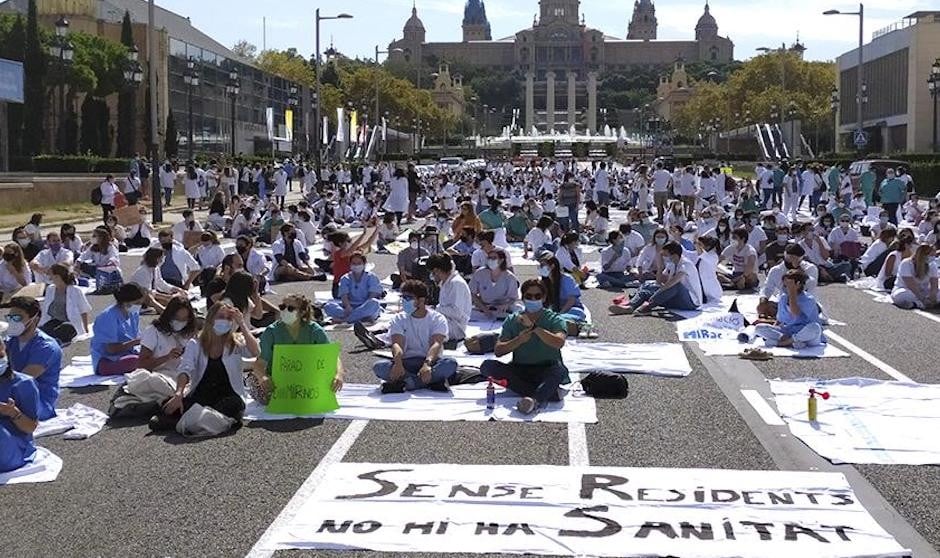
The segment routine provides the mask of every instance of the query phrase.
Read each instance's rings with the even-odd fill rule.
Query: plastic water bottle
[[[492,378],[488,378],[488,384],[486,390],[486,408],[489,410],[495,410],[496,395],[495,386]]]

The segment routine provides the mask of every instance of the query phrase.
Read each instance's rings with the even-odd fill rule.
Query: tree
[[[42,150],[45,110],[45,88],[44,79],[46,71],[46,59],[41,40],[37,17],[36,0],[29,0],[25,39],[24,57],[25,87],[25,101],[23,113],[24,122],[22,152],[26,155],[38,155]]]
[[[166,123],[164,146],[164,151],[166,158],[171,159],[177,157],[179,152],[178,135],[175,121],[172,110],[170,111],[167,118]]]
[[[125,84],[118,99],[117,157],[131,157],[135,152],[137,143],[136,130],[137,114],[137,92],[132,84]],[[125,11],[124,18],[122,24],[121,43],[130,50],[134,46],[132,24],[129,12]]]
[[[257,46],[243,39],[234,44],[231,50],[240,57],[250,60],[254,60],[257,55]]]
[[[25,59],[26,34],[25,24],[21,15],[17,14],[14,18],[6,15],[0,23],[0,57],[21,62]],[[10,156],[23,156],[22,142],[23,120],[24,108],[22,104],[16,103],[7,103],[7,111],[10,147]]]
[[[109,156],[111,141],[110,124],[110,111],[105,101],[88,95],[82,105],[81,124],[81,152],[101,156]]]
[[[257,55],[256,64],[263,70],[307,87],[315,87],[316,78],[315,73],[305,59],[297,54],[295,48],[287,51],[266,50]]]

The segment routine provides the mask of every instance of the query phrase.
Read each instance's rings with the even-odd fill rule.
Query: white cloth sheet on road
[[[378,385],[360,384],[346,384],[337,396],[341,408],[329,414],[306,417],[270,414],[257,402],[249,400],[244,416],[245,421],[270,421],[318,417],[353,420],[422,421],[446,422],[463,421],[543,422],[562,423],[597,423],[595,400],[579,389],[570,390],[560,402],[548,404],[535,415],[525,416],[513,410],[520,397],[501,388],[497,389],[496,409],[486,410],[486,384],[482,384],[452,386],[448,393],[423,390],[401,394],[381,394]]]
[[[41,447],[37,447],[35,456],[33,462],[13,471],[5,472],[0,473],[0,486],[4,485],[38,483],[49,482],[55,481],[62,469],[63,465],[62,459],[47,449]]]
[[[125,379],[124,375],[111,376],[104,376],[96,375],[93,370],[91,356],[78,356],[73,358],[71,364],[65,367],[60,371],[59,386],[63,388],[78,388],[94,386],[117,386],[125,383]]]
[[[760,301],[760,296],[756,294],[732,294],[727,293],[722,296],[720,301],[704,305],[698,310],[689,311],[677,310],[669,310],[674,314],[685,319],[689,319],[696,318],[705,314],[727,313],[732,304],[737,301],[739,312],[743,314],[749,321],[755,321],[758,316],[757,307]]]
[[[706,356],[735,356],[747,349],[759,348],[779,357],[786,357],[810,359],[821,358],[849,358],[849,354],[827,343],[820,346],[797,349],[782,347],[767,347],[762,340],[758,339],[747,343],[742,343],[735,340],[722,340],[699,343]]]
[[[84,440],[100,432],[108,420],[107,414],[88,406],[76,402],[69,408],[56,410],[57,415],[51,419],[39,422],[38,426],[34,433],[34,437],[37,438],[62,434],[64,439],[77,440]]]
[[[709,312],[677,323],[677,335],[681,341],[696,343],[707,356],[735,356],[747,349],[762,349],[776,356],[799,358],[825,358],[848,357],[851,356],[830,344],[800,349],[767,346],[763,339],[755,337],[753,326],[744,328],[742,314]],[[739,336],[746,336],[747,342],[740,341]]]
[[[936,434],[940,429],[940,385],[884,381],[865,378],[847,378],[835,380],[821,381],[810,379],[789,381],[775,380],[769,382],[780,415],[787,423],[791,433],[820,455],[835,463],[903,465],[940,465],[940,438]],[[817,399],[818,411],[816,423],[808,421],[807,412],[808,392],[810,388],[830,393],[830,400]]]

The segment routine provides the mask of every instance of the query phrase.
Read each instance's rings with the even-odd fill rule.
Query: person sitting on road
[[[898,232],[896,228],[890,227],[882,230],[878,236],[878,239],[869,246],[859,260],[859,266],[866,277],[877,277],[883,266],[885,261],[889,254],[889,246],[895,241]]]
[[[633,252],[625,245],[625,236],[619,229],[608,232],[607,239],[609,246],[601,250],[601,272],[596,276],[601,289],[611,288],[621,289],[636,281],[636,276],[632,272]]]
[[[195,312],[189,300],[181,296],[177,296],[170,299],[159,317],[141,333],[138,368],[162,374],[174,380],[178,376],[182,356],[188,341],[198,333],[198,325]]]
[[[474,272],[469,283],[469,289],[472,297],[473,309],[470,320],[479,321],[491,321],[497,319],[503,319],[508,314],[517,310],[519,286],[518,279],[507,267],[507,253],[499,248],[488,253],[487,266]]]
[[[154,227],[147,221],[147,210],[143,206],[139,206],[140,223],[128,226],[126,229],[126,236],[125,243],[128,249],[134,249],[145,248],[151,246],[155,232]]]
[[[62,363],[62,351],[58,342],[40,329],[41,313],[40,303],[31,297],[14,297],[10,302],[9,310],[5,318],[7,325],[6,352],[11,367],[15,370],[34,378],[39,390],[39,399],[38,414],[39,420],[45,420],[55,416],[55,405],[59,395],[59,380]]]
[[[23,288],[29,285],[32,279],[32,275],[27,262],[19,245],[15,243],[10,243],[3,247],[3,260],[0,264],[0,301],[12,296]]]
[[[226,254],[216,233],[211,231],[206,231],[202,233],[199,245],[193,249],[193,255],[201,267],[201,269],[198,279],[193,283],[200,287],[206,284],[214,278]]]
[[[76,336],[85,336],[89,328],[89,315],[93,310],[83,290],[76,285],[76,279],[70,267],[63,264],[54,264],[50,270],[51,281],[46,289],[41,305],[41,317],[39,325],[41,330],[58,341],[62,345],[70,343]]]
[[[224,291],[219,300],[233,306],[248,317],[251,325],[255,328],[267,327],[277,319],[277,308],[261,297],[259,281],[245,270],[233,272],[228,281]]]
[[[32,435],[38,425],[40,409],[40,394],[35,380],[27,374],[15,371],[8,359],[6,350],[0,342],[0,472],[14,471],[34,461],[36,451]]]
[[[558,260],[564,272],[570,274],[577,282],[579,286],[583,286],[586,280],[588,275],[586,267],[582,265],[583,257],[580,247],[580,237],[579,233],[572,230],[564,234],[561,239],[559,247],[555,252],[555,256]]]
[[[139,366],[140,322],[140,313],[147,294],[135,284],[130,283],[121,286],[114,294],[115,303],[97,316],[93,324],[93,336],[91,342],[92,365],[95,374],[105,376],[121,375],[136,370]]]
[[[389,334],[391,341],[391,360],[378,361],[373,367],[374,375],[383,380],[382,393],[399,393],[427,388],[437,391],[447,391],[446,382],[457,373],[457,363],[454,359],[442,356],[444,344],[448,337],[447,320],[443,315],[427,307],[427,286],[419,281],[409,280],[401,286],[402,312],[393,317],[389,327]]]
[[[155,431],[174,429],[183,414],[196,404],[211,408],[235,421],[235,425],[239,425],[245,408],[242,368],[242,359],[258,357],[260,350],[258,341],[250,334],[246,316],[229,304],[217,304],[210,309],[206,318],[206,324],[198,338],[191,339],[185,347],[182,357],[174,395],[164,403],[159,414],[151,418],[150,428]]]
[[[11,240],[20,246],[24,254],[24,258],[28,261],[32,260],[39,252],[41,248],[41,244],[34,243],[25,227],[21,226],[14,229],[11,235]]]
[[[662,249],[668,241],[668,233],[666,229],[660,228],[655,231],[652,236],[649,243],[644,246],[640,251],[635,261],[635,265],[641,281],[654,280],[662,270],[664,265]]]
[[[477,242],[479,246],[471,256],[471,264],[474,270],[481,269],[486,267],[488,258],[496,250],[501,250],[501,248],[495,245],[495,232],[492,230],[484,230],[477,235]],[[512,270],[513,268],[511,256],[506,252],[506,259],[507,269]]]
[[[338,293],[339,300],[328,301],[323,307],[324,313],[332,319],[334,323],[345,323],[376,322],[381,312],[381,306],[380,299],[385,295],[379,279],[374,273],[366,271],[366,255],[356,252],[349,257],[350,265],[350,271],[341,277],[339,284]]]
[[[755,334],[764,340],[769,347],[792,347],[796,349],[818,346],[825,343],[821,321],[819,305],[813,296],[806,292],[805,287],[808,280],[807,274],[801,269],[790,269],[783,278],[783,291],[778,304],[776,319],[759,319],[755,328]]]
[[[266,405],[275,386],[271,379],[275,345],[310,345],[329,344],[330,342],[324,330],[314,319],[314,309],[310,300],[303,295],[289,294],[280,303],[280,319],[266,328],[260,337],[260,353],[247,379],[249,391],[252,398]],[[340,358],[331,386],[334,392],[340,391],[343,385],[344,367]]]
[[[97,292],[101,294],[108,294],[121,285],[123,281],[120,265],[120,256],[111,232],[107,227],[99,226],[92,232],[91,241],[83,250],[77,261],[80,271],[85,275],[96,280],[97,284]]]
[[[469,286],[457,270],[451,257],[446,254],[435,254],[428,258],[427,266],[432,279],[439,284],[439,300],[435,310],[447,319],[448,331],[448,339],[444,346],[448,349],[455,349],[459,343],[465,339],[467,327],[471,317],[473,303]]]
[[[581,291],[577,283],[571,275],[563,271],[557,258],[550,251],[544,251],[538,257],[539,267],[538,271],[546,292],[546,306],[569,322],[569,335],[575,335],[578,330],[578,324],[584,323],[588,318],[581,300]]]
[[[908,229],[903,229],[898,232],[896,240],[889,246],[887,255],[876,279],[876,288],[880,290],[889,291],[893,290],[896,280],[900,263],[905,259],[909,258],[914,255],[915,241],[913,232]]]
[[[244,270],[258,279],[260,292],[263,293],[267,290],[267,277],[269,276],[271,267],[268,259],[255,248],[254,240],[250,237],[246,236],[241,236],[236,239],[236,252],[241,258]]]
[[[168,230],[161,230],[158,234],[158,242],[164,253],[163,262],[160,267],[162,277],[169,284],[188,291],[200,273],[200,267],[197,261],[192,256],[181,244],[174,242],[172,232]]]
[[[549,230],[554,222],[552,218],[544,215],[538,219],[538,221],[535,226],[530,229],[523,240],[524,258],[528,258],[530,253],[534,254],[538,254],[541,250],[554,249],[552,236]]]
[[[850,277],[854,275],[854,271],[859,259],[862,254],[862,247],[860,240],[859,231],[853,226],[851,217],[848,215],[843,215],[838,219],[839,226],[833,229],[829,234],[828,241],[832,251],[832,259],[836,262],[848,262],[851,266]]]
[[[293,224],[282,224],[279,230],[280,236],[272,246],[272,253],[276,263],[273,276],[277,281],[286,282],[297,282],[317,280],[325,280],[325,276],[318,273],[309,266],[309,255],[302,241],[298,239]]]
[[[731,275],[719,269],[719,279],[726,290],[735,290],[754,289],[759,285],[758,266],[758,254],[754,247],[748,244],[748,231],[743,227],[734,230],[732,234],[732,245],[722,251],[720,258],[722,262],[731,263]]]
[[[760,300],[758,306],[758,315],[766,317],[776,317],[778,305],[776,301],[784,292],[784,278],[789,270],[800,269],[806,274],[807,279],[804,284],[804,289],[810,296],[815,296],[816,288],[818,284],[818,268],[810,262],[805,260],[805,250],[798,244],[787,245],[784,256],[784,261],[768,270],[766,280],[760,291]]]
[[[560,401],[559,386],[570,382],[568,371],[562,361],[561,350],[567,340],[567,320],[547,307],[548,292],[543,282],[531,278],[523,283],[522,290],[524,309],[505,318],[494,354],[498,358],[510,353],[514,356],[509,364],[494,359],[484,360],[479,371],[483,377],[508,381],[508,388],[522,397],[516,407],[524,415],[533,414],[550,402]]]
[[[187,209],[182,212],[182,220],[178,222],[171,227],[173,238],[176,242],[183,244],[185,239],[185,233],[190,232],[202,232],[203,230],[202,226],[198,223],[192,210]]]
[[[917,247],[912,256],[903,260],[900,264],[898,272],[898,279],[895,283],[891,295],[892,302],[898,307],[904,309],[932,309],[938,306],[938,277],[940,277],[933,247],[926,244],[922,244]]]
[[[140,265],[130,278],[127,284],[136,284],[145,294],[145,301],[144,305],[161,313],[169,300],[175,296],[181,296],[188,297],[188,291],[170,284],[163,279],[161,270],[164,262],[165,254],[162,248],[149,248],[144,254]]]
[[[377,222],[373,220],[365,225],[365,229],[354,241],[346,232],[334,232],[328,237],[332,246],[331,255],[331,271],[334,277],[331,291],[334,298],[339,298],[339,288],[340,280],[351,270],[351,259],[354,254],[366,255],[370,252],[372,245],[378,234]]]
[[[62,264],[68,267],[72,267],[74,260],[74,256],[72,252],[64,247],[58,232],[50,232],[46,237],[46,248],[40,251],[30,264],[36,282],[48,284],[52,282],[51,273],[51,267],[56,264]]]
[[[82,252],[84,245],[83,241],[80,235],[76,233],[75,226],[67,223],[62,225],[61,225],[59,233],[64,247],[73,253],[73,256],[77,259]]]
[[[615,304],[608,308],[613,315],[650,315],[655,308],[662,307],[668,310],[682,310],[689,311],[698,309],[702,303],[702,284],[697,267],[685,256],[682,246],[675,242],[671,242],[662,247],[665,266],[657,281],[649,281],[643,284],[626,305]]]
[[[798,242],[805,250],[807,259],[819,268],[819,284],[825,284],[835,282],[847,282],[852,269],[852,264],[848,262],[835,263],[831,258],[831,250],[825,236],[820,235],[818,230],[814,230],[811,224],[806,224],[802,230],[802,239]]]

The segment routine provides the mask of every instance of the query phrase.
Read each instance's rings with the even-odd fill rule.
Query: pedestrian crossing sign
[[[854,134],[854,144],[858,147],[862,147],[866,146],[868,142],[867,138],[867,134],[862,130],[856,130]]]

